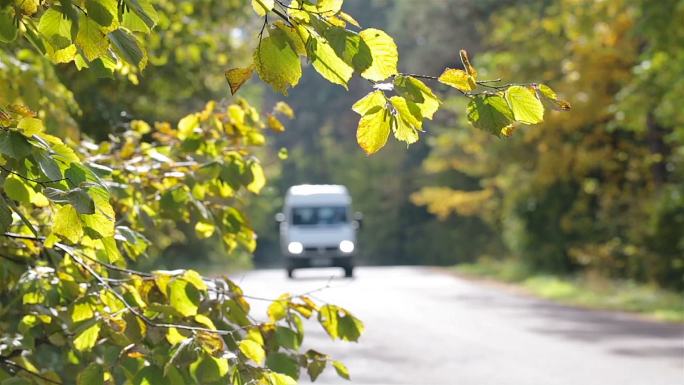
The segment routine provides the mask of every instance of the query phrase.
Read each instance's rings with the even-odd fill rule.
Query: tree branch
[[[1,358],[0,363],[9,367],[23,371],[32,375],[44,381],[54,384],[58,385],[62,385],[62,382],[54,380],[50,378],[44,376],[29,369],[6,358]]]
[[[65,177],[64,178],[51,180],[47,180],[41,181],[43,180],[34,179],[24,176],[17,172],[0,165],[0,169],[1,169],[22,179],[44,186],[48,184],[55,183],[67,180],[69,179]]]

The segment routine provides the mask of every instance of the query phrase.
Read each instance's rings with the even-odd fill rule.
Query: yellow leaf
[[[205,239],[211,237],[215,231],[215,225],[212,223],[204,221],[200,221],[196,223],[195,228],[196,235],[201,239]]]
[[[259,16],[265,16],[267,12],[272,10],[274,6],[274,0],[252,0],[251,3],[254,10]]]
[[[342,11],[340,11],[338,15],[338,17],[350,24],[354,25],[355,27],[360,28],[360,24],[350,15]]]
[[[262,168],[260,164],[256,162],[251,162],[249,166],[252,176],[252,181],[246,186],[247,190],[255,194],[259,194],[259,193],[264,186],[266,182],[265,176]]]
[[[381,30],[371,28],[363,30],[359,34],[371,51],[372,65],[362,72],[360,76],[373,81],[381,81],[393,75],[397,74],[398,50],[394,41],[388,34]]]
[[[280,102],[277,102],[274,108],[274,111],[281,113],[287,117],[291,119],[294,118],[294,112],[292,108],[286,103],[282,101],[278,101]]]
[[[278,133],[286,131],[284,126],[274,115],[270,114],[269,113],[267,120],[268,125],[274,132],[278,132]]]
[[[29,137],[40,132],[44,131],[43,122],[39,119],[34,118],[30,117],[25,117],[20,120],[17,127],[25,136]]]
[[[357,142],[367,155],[371,155],[381,149],[386,143],[390,132],[391,124],[391,115],[387,109],[380,109],[376,112],[364,115],[360,119],[357,131]]]
[[[249,359],[250,359],[259,365],[263,365],[265,358],[265,352],[262,346],[258,343],[250,339],[246,339],[239,342],[239,350]]]
[[[95,345],[97,341],[100,331],[100,327],[99,323],[92,323],[91,325],[82,330],[78,333],[73,341],[74,347],[79,351],[88,351],[92,349]]]
[[[460,90],[466,92],[472,91],[476,89],[477,85],[474,78],[466,72],[459,69],[455,69],[447,68],[440,76],[437,81]]]
[[[60,207],[54,217],[53,227],[52,229],[55,234],[60,235],[71,242],[76,243],[84,234],[82,224],[76,209],[72,206],[67,204]]]
[[[358,101],[352,106],[352,110],[363,116],[375,108],[383,108],[386,104],[386,100],[384,95],[382,91],[375,91],[368,94]]]
[[[173,346],[182,342],[188,338],[180,333],[176,328],[169,328],[167,331],[166,336],[166,340]]]
[[[251,78],[254,68],[253,64],[248,67],[244,68],[235,68],[227,70],[225,73],[226,78],[229,84],[232,95],[234,95],[245,82]]]

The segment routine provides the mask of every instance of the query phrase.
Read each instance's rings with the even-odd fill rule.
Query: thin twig
[[[24,180],[39,184],[43,186],[48,185],[46,184],[56,183],[67,180],[69,179],[65,177],[60,179],[48,180],[42,180],[30,178],[20,174],[1,165],[0,164],[0,169],[1,169],[9,173],[17,176]]]
[[[55,246],[67,254],[80,266],[84,269],[123,304],[125,308],[142,321],[149,327],[153,327],[170,329],[172,328],[197,332],[201,332],[212,333],[222,335],[231,335],[240,331],[257,325],[251,325],[237,328],[233,330],[214,329],[177,324],[158,323],[147,317],[136,308],[129,304],[123,295],[110,286],[108,282],[78,256],[71,247],[60,243],[55,243]]]
[[[3,364],[25,372],[30,374],[44,381],[54,384],[58,385],[62,385],[62,382],[51,379],[33,371],[25,367],[10,360],[3,358],[0,362],[0,364]]]

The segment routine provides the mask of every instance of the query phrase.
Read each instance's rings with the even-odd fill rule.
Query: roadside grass
[[[517,285],[530,293],[539,297],[553,300],[565,304],[597,309],[626,311],[640,314],[657,320],[671,322],[684,322],[684,294],[666,290],[650,285],[626,281],[613,280],[589,274],[565,277],[535,273],[518,261],[513,260],[497,261],[486,257],[475,263],[454,265],[453,270],[466,276],[492,279]]]

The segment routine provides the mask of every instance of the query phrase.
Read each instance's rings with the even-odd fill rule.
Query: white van
[[[357,250],[356,233],[361,225],[361,217],[359,213],[352,214],[351,207],[351,198],[346,187],[339,185],[297,185],[289,188],[286,194],[283,211],[275,216],[279,229],[281,250],[285,259],[288,277],[292,277],[293,271],[298,268],[319,267],[343,267],[346,277],[352,277],[354,267],[353,258]]]

